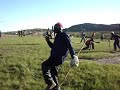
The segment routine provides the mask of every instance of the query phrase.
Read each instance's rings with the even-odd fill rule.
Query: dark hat
[[[61,30],[63,27],[63,25],[59,22],[54,25],[54,29]]]

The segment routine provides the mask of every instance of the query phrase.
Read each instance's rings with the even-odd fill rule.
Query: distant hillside
[[[79,32],[83,30],[84,28],[86,32],[94,31],[98,32],[101,31],[119,31],[120,29],[120,24],[110,24],[112,25],[99,24],[85,23],[84,24],[80,24],[72,26],[69,28],[68,29],[69,32]]]
[[[36,28],[32,29],[26,29],[22,30],[12,31],[4,32],[4,34],[11,34],[15,35],[15,34],[19,32],[17,31],[23,31],[27,33],[28,35],[30,33],[41,32],[47,31],[49,29]]]
[[[67,29],[64,31],[73,32],[79,32],[83,30],[84,28],[86,32],[91,32],[96,31],[94,32],[107,31],[120,31],[120,24],[113,24],[109,25],[101,24],[85,23],[83,24],[74,25],[68,28],[64,28]],[[3,32],[6,34],[15,34],[19,31],[24,31],[28,33],[31,32],[33,33],[38,32],[44,32],[48,30],[49,29],[35,28],[34,29],[30,29],[20,30],[15,31]],[[50,28],[49,30],[51,30]]]

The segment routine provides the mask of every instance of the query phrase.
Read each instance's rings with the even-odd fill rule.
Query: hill
[[[74,25],[68,28],[65,28],[65,31],[70,32],[79,32],[83,30],[83,29],[87,32],[93,32],[93,31],[97,32],[106,31],[104,32],[109,31],[120,31],[120,24],[112,24],[108,25],[104,24],[100,24],[86,23],[82,23],[84,24],[80,24]],[[49,29],[35,28],[33,29],[27,29],[14,31],[4,32],[6,34],[11,34],[15,35],[18,31],[23,31],[28,34],[30,33],[43,32],[48,30]]]
[[[84,28],[86,32],[97,31],[95,32],[104,31],[119,31],[120,29],[120,24],[112,24],[108,25],[104,24],[97,24],[90,23],[86,23],[82,24],[74,25],[69,28],[68,29],[69,32],[79,32],[83,30]]]

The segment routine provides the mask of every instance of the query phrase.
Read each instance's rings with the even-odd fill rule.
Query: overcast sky
[[[11,31],[15,31],[23,29],[40,28],[52,28],[52,24],[53,25],[58,22],[60,22],[62,23],[64,28],[67,28],[73,25],[85,23],[89,23],[106,24],[111,24],[120,23],[120,0],[0,0],[0,29],[2,32]]]

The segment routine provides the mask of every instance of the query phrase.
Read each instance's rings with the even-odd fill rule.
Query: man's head
[[[111,35],[114,35],[114,32],[112,30]]]
[[[63,27],[61,23],[59,22],[55,24],[54,27],[54,32],[57,33],[61,31]]]

